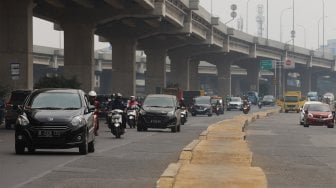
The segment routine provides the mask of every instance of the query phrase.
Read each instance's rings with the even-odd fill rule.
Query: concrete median
[[[248,114],[240,115],[228,120],[224,120],[209,126],[207,130],[203,131],[199,136],[199,138],[193,141],[184,148],[177,163],[171,163],[161,176],[156,185],[157,188],[184,188],[188,187],[199,188],[220,188],[224,187],[229,188],[263,188],[267,187],[267,180],[263,171],[258,167],[251,167],[252,157],[252,153],[248,147],[245,138],[245,130],[247,125],[257,119],[266,117],[279,112],[279,109],[273,109],[269,110]]]

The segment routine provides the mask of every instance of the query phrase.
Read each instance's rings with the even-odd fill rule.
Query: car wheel
[[[213,114],[208,114],[209,117],[213,116],[211,115]]]
[[[95,150],[95,142],[93,139],[88,145],[88,152],[93,153]]]
[[[196,116],[196,114],[195,113],[191,113],[192,116]]]
[[[24,154],[25,149],[25,145],[22,143],[15,143],[15,150],[16,154]]]
[[[285,113],[288,113],[288,110],[285,110]]]
[[[138,124],[137,127],[137,131],[140,132],[142,131],[142,126],[143,128],[142,124]]]
[[[305,127],[309,127],[309,124],[306,123],[305,122],[303,126]]]
[[[171,127],[171,132],[176,133],[177,129],[177,125],[173,126],[175,127]]]
[[[79,146],[79,153],[82,155],[86,155],[88,152],[88,143],[87,134],[85,134],[83,143]]]
[[[301,125],[305,124],[304,123],[300,121],[299,124]]]
[[[5,128],[7,129],[11,129],[11,122],[9,121],[5,121]]]
[[[326,127],[330,128],[334,128],[334,125],[329,125]]]

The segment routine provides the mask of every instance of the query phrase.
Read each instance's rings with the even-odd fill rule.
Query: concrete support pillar
[[[311,91],[317,91],[318,89],[317,85],[318,81],[318,74],[311,74]]]
[[[11,86],[15,89],[21,88],[22,89],[26,88],[31,89],[33,88],[33,47],[32,36],[33,31],[32,27],[33,7],[33,1],[31,0],[20,1],[16,0],[2,0],[0,3],[0,71],[1,77],[0,84],[7,84]],[[19,70],[18,75],[11,75],[11,65],[18,66]]]
[[[145,90],[146,94],[155,93],[156,93],[156,88],[162,88],[166,87],[166,61],[167,53],[166,49],[149,49],[145,51],[147,59],[146,63],[145,82]]]
[[[309,91],[313,91],[311,89],[311,81],[312,83],[311,74],[311,68],[303,68],[305,69],[299,71],[297,72],[301,75],[300,76],[301,89],[304,95],[306,95]]]
[[[95,85],[94,84],[95,79],[94,74],[95,63],[94,60],[94,27],[92,24],[71,22],[67,22],[62,24],[64,31],[64,76],[67,78],[71,78],[76,77],[81,84],[81,89],[87,92],[94,89]]]
[[[125,38],[123,39],[114,40],[110,43],[112,43],[112,77],[111,84],[112,92],[118,92],[125,96],[130,96],[136,94],[136,74],[135,70],[136,64],[136,43],[137,45],[136,39]]]
[[[218,95],[223,97],[224,99],[227,95],[231,96],[232,92],[231,91],[231,69],[230,71],[231,66],[231,62],[222,62],[216,64],[217,69],[218,83],[217,87],[218,91]]]
[[[241,88],[241,84],[240,83],[242,82],[240,82],[242,78],[236,77],[234,78],[231,79],[231,80],[232,96],[238,96],[242,94]]]
[[[250,92],[251,91],[255,91],[259,92],[259,81],[260,71],[260,67],[258,63],[254,63],[250,65],[249,65],[246,70],[247,72],[247,78]]]
[[[169,56],[171,64],[170,66],[171,70],[171,84],[178,84],[179,87],[184,90],[189,90],[189,71],[188,67],[189,63],[189,58],[185,56],[175,55],[173,55],[169,54]]]
[[[198,70],[198,66],[200,62],[199,60],[190,60],[189,63],[189,89],[192,90],[200,90],[200,81]]]

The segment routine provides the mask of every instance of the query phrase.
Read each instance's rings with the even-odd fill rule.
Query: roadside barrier
[[[183,149],[179,157],[178,162],[169,164],[167,168],[162,174],[156,184],[156,188],[186,188],[190,187],[197,188],[267,188],[267,179],[262,169],[258,167],[252,167],[252,153],[245,142],[246,136],[245,132],[247,125],[256,120],[262,118],[272,115],[279,112],[280,108],[274,109],[236,116],[234,118],[221,121],[211,125],[199,135],[198,139],[194,140]]]

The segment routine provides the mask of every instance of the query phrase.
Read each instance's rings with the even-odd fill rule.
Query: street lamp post
[[[318,50],[320,47],[320,41],[319,40],[320,34],[319,29],[320,31],[320,21],[325,19],[323,18],[325,17],[320,17],[318,21]],[[323,31],[324,33],[324,30]],[[323,39],[324,39],[324,38],[323,37]],[[324,43],[323,44],[324,46]],[[323,48],[324,50],[324,47]],[[323,53],[323,55],[324,55],[324,54]]]
[[[297,26],[302,28],[304,32],[304,46],[306,49],[306,30],[304,26],[297,24]]]
[[[323,47],[322,45],[323,57],[324,55],[324,47],[325,49],[324,44],[325,46],[324,41],[324,35],[325,31],[324,33],[325,27],[325,8],[324,10],[325,6],[325,0],[322,0],[323,8],[323,38],[322,36],[323,40]]]
[[[250,0],[247,0],[246,7],[246,33],[248,33],[248,5]]]
[[[288,10],[292,9],[292,7],[288,7],[288,8],[282,10],[280,16],[280,41],[281,43],[283,39],[282,38],[282,17],[285,11]]]

